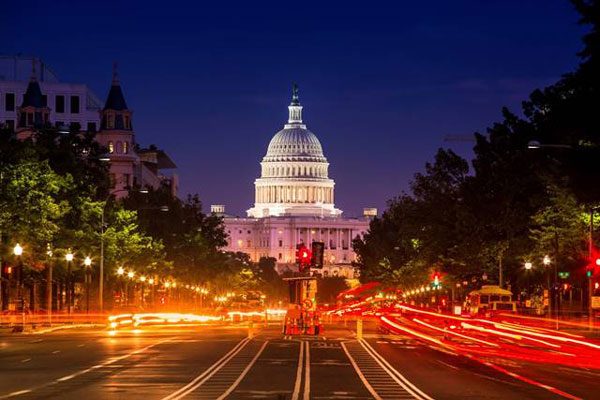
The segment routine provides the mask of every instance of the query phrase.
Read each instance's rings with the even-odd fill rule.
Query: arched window
[[[110,154],[114,153],[115,149],[114,150],[114,145],[113,141],[109,141],[108,144],[108,150]]]
[[[121,154],[123,150],[123,146],[121,141],[117,141],[116,144],[116,152],[117,154]]]
[[[124,154],[128,154],[129,152],[129,144],[126,140],[124,143],[123,141],[123,152]]]

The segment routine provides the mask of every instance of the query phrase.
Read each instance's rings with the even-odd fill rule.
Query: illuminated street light
[[[73,292],[71,274],[71,264],[74,258],[74,255],[69,248],[65,256],[65,259],[67,263],[67,294],[66,298],[67,302],[67,312],[70,316],[73,300]]]
[[[25,314],[23,292],[23,266],[21,256],[23,253],[23,249],[18,242],[13,249],[13,253],[18,259],[18,294],[19,305],[21,309],[21,323],[20,327],[15,326],[12,331],[19,332],[23,332],[25,325]]]
[[[531,262],[525,262],[524,267],[527,270],[531,270],[533,266]]]
[[[128,278],[132,279],[134,277],[135,273],[134,271],[129,271],[127,274]]]
[[[117,275],[122,276],[124,273],[125,272],[123,267],[118,267],[117,271]]]
[[[167,282],[164,283],[165,288],[169,288],[171,285],[171,283],[167,281]]]
[[[86,267],[90,267],[92,263],[92,261],[90,257],[88,256],[86,256],[84,260],[84,264]]]
[[[141,282],[145,282],[147,278],[145,276],[141,276],[140,279]]]
[[[148,280],[149,284],[153,285],[155,282],[154,278],[151,278]]]
[[[16,256],[21,256],[23,252],[23,250],[22,246],[18,243],[14,246],[13,250],[13,254]]]
[[[543,258],[543,263],[546,267],[547,266],[551,263],[551,260],[549,256],[547,255],[546,254]]]

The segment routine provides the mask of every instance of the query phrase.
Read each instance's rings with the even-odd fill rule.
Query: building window
[[[34,114],[32,113],[27,113],[27,124],[28,126],[32,126],[34,121]]]
[[[47,107],[47,95],[42,95],[42,105],[43,107]]]
[[[250,248],[251,246],[251,242],[252,244],[251,240],[247,240],[247,247]]]
[[[278,255],[278,259],[281,260],[282,260],[282,253],[279,253]]]
[[[13,93],[6,93],[5,96],[5,110],[8,111],[15,111],[15,94]]]
[[[129,152],[129,144],[126,140],[124,143],[123,141],[123,152],[124,154],[128,154]]]
[[[239,230],[239,234],[242,234],[242,230]]]
[[[279,247],[283,247],[283,241],[281,240],[278,241]]]
[[[130,187],[130,181],[131,175],[129,174],[123,174],[123,183],[125,187]]]
[[[251,230],[249,230],[248,229],[247,234],[251,234]]]
[[[129,116],[125,115],[124,117],[124,121],[125,129],[130,129],[130,123]]]
[[[117,154],[121,154],[123,149],[122,143],[121,141],[117,141],[116,144],[116,152]]]
[[[70,109],[71,113],[76,114],[78,114],[80,111],[80,105],[79,96],[71,96],[70,99]]]
[[[109,175],[110,183],[110,188],[113,189],[116,187],[116,175],[114,173],[110,173]]]
[[[114,143],[111,141],[108,142],[108,148],[110,154],[114,153]]]
[[[15,125],[15,121],[13,120],[6,120],[6,126],[9,130],[14,131]]]
[[[87,131],[90,132],[96,132],[96,123],[94,122],[88,122],[87,125]]]
[[[55,112],[58,113],[64,113],[65,111],[65,96],[61,95],[57,95],[55,98]]]

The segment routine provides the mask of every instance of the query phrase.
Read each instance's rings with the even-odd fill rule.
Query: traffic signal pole
[[[592,282],[593,272],[587,277],[588,281],[588,321],[589,329],[592,330],[594,325],[593,320],[592,298],[593,292],[593,286]],[[592,206],[590,209],[589,238],[588,243],[589,260],[590,264],[594,262],[593,257],[593,222],[594,210]]]

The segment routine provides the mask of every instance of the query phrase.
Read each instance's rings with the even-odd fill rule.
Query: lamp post
[[[89,315],[90,292],[91,276],[91,267],[92,261],[90,257],[86,256],[84,260],[85,272],[86,297],[86,314]]]
[[[71,311],[72,302],[71,279],[71,264],[74,258],[74,256],[70,249],[69,249],[65,256],[65,259],[67,263],[67,288],[66,292],[67,302],[67,312],[70,317]]]
[[[126,305],[129,305],[129,281],[130,280],[133,280],[135,273],[134,271],[130,270],[127,274],[128,279],[129,279],[127,282],[126,280]]]
[[[123,290],[123,283],[121,280],[120,284],[121,288],[121,293],[120,304],[121,308],[123,306],[125,294]],[[123,267],[121,266],[119,267],[118,267],[116,272],[118,277],[120,278],[124,275],[125,271]]]
[[[140,286],[141,290],[140,299],[140,305],[143,309],[144,305],[144,283],[145,283],[147,279],[146,276],[142,275],[141,277],[140,275],[140,282],[141,282]]]
[[[52,308],[53,286],[53,268],[52,261],[53,252],[50,244],[47,244],[47,252],[46,250],[47,258],[47,279],[46,298],[47,304],[48,324],[51,325],[52,321]]]
[[[18,279],[17,282],[17,294],[19,306],[21,310],[21,327],[15,327],[14,330],[16,332],[23,332],[25,325],[25,314],[23,292],[22,284],[23,282],[23,266],[21,257],[23,252],[23,249],[18,242],[13,249],[13,253],[16,257],[18,261],[17,266]]]

